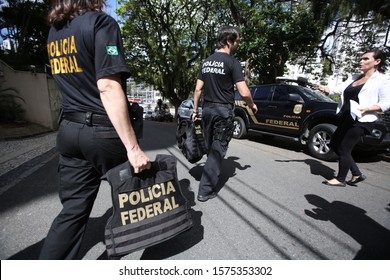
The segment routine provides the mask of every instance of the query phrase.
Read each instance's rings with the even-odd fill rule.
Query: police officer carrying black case
[[[216,197],[217,193],[216,187],[221,173],[222,161],[225,156],[233,133],[234,107],[234,86],[235,84],[240,94],[246,102],[248,106],[256,112],[257,108],[252,99],[251,94],[246,84],[240,62],[236,59],[233,56],[238,47],[240,40],[240,32],[238,28],[228,26],[224,26],[218,31],[217,51],[206,59],[203,63],[197,79],[194,96],[194,109],[193,120],[197,119],[199,100],[203,92],[203,104],[202,117],[206,146],[208,150],[207,160],[203,170],[197,200],[203,202]]]
[[[80,259],[78,254],[92,207],[98,192],[102,176],[110,169],[128,160],[134,168],[134,172],[138,173],[151,167],[149,159],[139,146],[135,133],[130,121],[128,104],[123,86],[130,73],[125,61],[119,26],[113,18],[102,12],[105,1],[52,0],[52,7],[48,18],[51,25],[47,45],[51,71],[61,93],[61,103],[62,115],[57,138],[57,148],[60,154],[58,171],[59,179],[59,195],[63,208],[52,224],[43,246],[40,256],[41,259]]]

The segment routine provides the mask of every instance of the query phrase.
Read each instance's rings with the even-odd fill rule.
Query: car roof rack
[[[307,78],[303,77],[292,78],[279,76],[280,77],[276,77],[276,82],[279,83],[287,84],[290,83],[295,83],[301,86],[306,86],[310,85],[310,83]]]

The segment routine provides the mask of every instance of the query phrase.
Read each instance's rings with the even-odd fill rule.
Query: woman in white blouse
[[[354,185],[366,179],[356,164],[352,156],[352,150],[364,134],[368,134],[372,131],[374,123],[378,118],[378,112],[385,111],[390,108],[390,76],[383,73],[385,65],[385,60],[384,53],[379,50],[375,49],[364,52],[362,56],[359,64],[362,74],[345,82],[335,89],[330,89],[321,85],[318,89],[327,94],[341,94],[340,101],[337,110],[340,120],[338,127],[332,137],[330,145],[339,157],[339,168],[337,176],[333,179],[324,181],[324,185],[337,186]],[[349,170],[351,171],[352,175],[351,179],[346,182],[346,178]]]

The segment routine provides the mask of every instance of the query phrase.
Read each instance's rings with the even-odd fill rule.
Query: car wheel
[[[308,149],[311,155],[316,158],[329,161],[336,160],[337,156],[333,150],[329,146],[331,138],[333,134],[336,129],[336,126],[329,124],[319,124],[311,129],[309,134],[308,143]]]
[[[233,121],[234,126],[233,133],[233,138],[240,139],[245,137],[247,133],[247,129],[244,121],[241,117],[237,116],[235,117],[234,118],[234,123]]]

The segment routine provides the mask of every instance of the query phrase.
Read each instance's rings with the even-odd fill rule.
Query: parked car
[[[329,146],[330,140],[338,124],[338,118],[336,114],[337,103],[328,97],[306,86],[302,80],[296,81],[298,85],[288,84],[284,79],[282,83],[268,84],[249,87],[254,101],[258,107],[258,111],[255,115],[246,105],[237,91],[235,95],[235,101],[234,138],[244,138],[249,130],[267,135],[279,136],[292,139],[298,141],[307,146],[309,153],[314,157],[324,160],[333,160],[337,157],[334,152]],[[372,135],[364,137],[359,145],[361,147],[376,149],[390,148],[389,143],[390,119],[389,112],[386,112],[380,120],[375,125]]]
[[[165,112],[163,120],[165,121],[172,122],[173,120],[173,115],[169,112]]]
[[[182,102],[178,108],[177,116],[177,120],[178,124],[182,119],[190,119],[192,115],[194,106],[194,100],[192,99],[187,99],[183,101]],[[199,105],[199,117],[201,118],[202,113],[202,109]]]
[[[150,112],[150,120],[158,121],[162,122],[163,121],[167,121],[172,122],[173,120],[173,116],[170,112],[166,112],[163,110],[156,110],[158,111]],[[147,115],[148,117],[148,112]],[[149,120],[149,117],[148,118]]]
[[[153,112],[151,111],[147,111],[145,114],[145,120],[152,120]]]
[[[390,151],[390,110],[388,110],[379,114],[379,119],[375,122],[374,127],[370,135],[365,135],[367,136],[362,137],[362,141],[357,145],[358,150],[369,151],[383,151],[385,150]]]
[[[154,112],[154,115],[153,120],[158,121],[163,121],[164,119],[164,113],[165,112],[161,111],[158,110]]]

